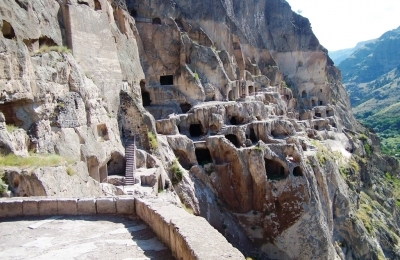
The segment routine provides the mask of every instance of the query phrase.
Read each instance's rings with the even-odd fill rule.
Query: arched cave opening
[[[133,8],[129,10],[130,15],[135,18],[137,17],[137,11]]]
[[[333,126],[331,127],[336,127],[336,124],[334,123],[330,124]]]
[[[307,94],[305,90],[303,90],[301,96],[303,97],[301,98],[306,98],[307,96]]]
[[[152,24],[162,25],[161,24],[161,19],[157,17],[152,19]]]
[[[250,86],[248,87],[249,91],[249,95],[253,94],[254,92],[254,87],[252,86]]]
[[[126,161],[124,157],[119,153],[117,152],[112,152],[110,160],[106,163],[107,167],[108,175],[112,175],[125,176],[126,165]]]
[[[233,125],[237,125],[241,123],[238,121],[242,121],[237,118],[239,117],[233,116],[230,118],[230,124]]]
[[[181,104],[180,107],[183,113],[187,113],[192,107],[189,103],[183,103],[185,104]]]
[[[234,101],[234,95],[232,90],[230,90],[228,94],[228,100],[230,101]]]
[[[259,142],[258,141],[258,139],[253,128],[250,128],[250,139],[252,142],[253,143]]]
[[[285,179],[286,178],[288,174],[284,167],[279,162],[265,158],[264,160],[265,162],[265,168],[266,174],[268,179],[275,180]]]
[[[95,8],[96,11],[99,10],[103,9],[101,7],[101,5],[99,1],[100,0],[94,0]]]
[[[322,117],[322,114],[317,112],[315,114],[316,117]]]
[[[191,124],[189,128],[189,132],[191,137],[199,137],[203,135],[202,126],[199,124]]]
[[[45,45],[48,46],[54,46],[58,45],[54,42],[54,40],[45,36],[44,37],[40,37],[39,40],[39,47],[41,47]]]
[[[300,166],[298,166],[294,168],[293,173],[293,174],[295,177],[299,177],[303,176],[303,172]]]
[[[322,106],[323,105],[323,101],[319,101],[319,106]]]
[[[208,148],[196,148],[195,151],[196,158],[199,164],[199,165],[204,166],[205,164],[212,163],[212,158],[210,152]]]
[[[319,130],[319,126],[318,125],[314,125],[314,129],[317,130]]]
[[[285,95],[286,100],[289,101],[290,98],[289,95]]]
[[[316,106],[316,100],[313,99],[312,102],[312,106]]]
[[[144,107],[152,105],[151,104],[152,100],[150,98],[150,93],[146,91],[142,91],[142,102]]]
[[[14,39],[16,36],[13,28],[10,23],[6,22],[8,21],[3,20],[2,33],[5,38],[10,39]]]
[[[229,135],[225,135],[225,138],[229,140],[235,147],[240,148],[239,142],[237,136],[232,134],[227,134]]]
[[[191,170],[190,169],[192,165],[190,162],[190,161],[186,152],[182,150],[174,150],[174,153],[182,167],[187,170]]]
[[[108,130],[106,124],[100,124],[98,125],[97,126],[97,131],[99,138],[103,141],[105,141],[109,140]]]
[[[4,103],[6,104],[0,104],[0,110],[3,114],[5,118],[5,121],[6,125],[22,126],[24,123],[23,121],[18,118],[14,110],[14,106],[9,103]],[[18,106],[20,106],[23,105],[19,102],[15,102],[16,104],[14,105]]]
[[[163,85],[173,85],[173,75],[167,75],[163,76],[160,76],[160,84]]]

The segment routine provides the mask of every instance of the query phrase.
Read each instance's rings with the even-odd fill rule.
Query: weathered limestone
[[[42,199],[38,202],[39,210],[39,215],[43,216],[50,215],[57,215],[58,213],[58,202],[56,198],[44,198],[46,199]]]
[[[13,200],[1,199],[0,208],[0,216],[3,217],[7,217],[22,216],[23,214],[23,201],[19,199],[20,200]]]
[[[77,215],[78,211],[77,203],[77,199],[63,199],[59,198],[61,199],[57,199],[57,210],[59,215],[67,214],[68,215]]]
[[[99,214],[115,214],[117,211],[116,206],[116,202],[115,198],[111,197],[109,198],[103,197],[105,198],[97,198],[96,201],[96,212]]]
[[[135,212],[135,207],[134,198],[132,197],[117,197],[116,200],[116,213],[119,214],[134,214]]]
[[[77,209],[80,215],[81,214],[96,214],[96,199],[92,198],[79,198],[77,202]]]

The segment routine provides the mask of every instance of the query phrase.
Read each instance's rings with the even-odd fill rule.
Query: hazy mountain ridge
[[[372,40],[363,41],[358,43],[357,43],[355,47],[351,48],[343,49],[329,52],[329,55],[332,60],[333,60],[335,65],[337,66],[351,55],[360,48],[367,44],[372,42],[376,40],[374,39]]]
[[[357,50],[348,58],[342,62],[339,66],[343,76],[343,81],[350,96],[350,100],[356,117],[358,119],[370,128],[374,129],[383,140],[383,150],[388,153],[393,154],[398,154],[398,144],[397,137],[400,133],[399,129],[400,125],[400,120],[398,117],[400,102],[400,27],[384,33],[380,38],[369,43]],[[392,141],[388,142],[387,138],[391,138]]]

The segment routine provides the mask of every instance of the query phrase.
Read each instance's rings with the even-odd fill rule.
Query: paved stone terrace
[[[170,250],[162,243],[159,240],[153,231],[141,220],[137,217],[126,217],[111,215],[97,215],[93,216],[72,216],[22,217],[1,219],[0,226],[0,259],[121,259],[134,259],[139,260],[149,259],[172,260],[173,258]]]

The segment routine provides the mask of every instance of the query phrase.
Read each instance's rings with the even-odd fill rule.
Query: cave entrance
[[[189,128],[189,132],[191,137],[199,137],[203,135],[202,126],[199,124],[191,124]]]
[[[327,110],[326,113],[328,117],[334,116],[334,111],[332,110]]]
[[[6,125],[22,126],[24,123],[23,121],[18,118],[14,110],[14,106],[9,103],[5,103],[7,104],[0,104],[0,110],[3,114],[5,118],[5,121]],[[20,106],[22,106],[23,105],[19,102],[13,102],[16,103]]]
[[[137,17],[137,11],[133,8],[129,10],[130,15],[135,18]]]
[[[305,90],[303,90],[301,96],[303,97],[301,98],[306,98],[307,96],[307,94]]]
[[[211,134],[215,135],[216,134],[218,133],[219,128],[214,124],[212,124],[209,128],[211,132]]]
[[[107,167],[108,175],[112,175],[125,176],[126,164],[125,158],[118,152],[113,152],[110,159],[107,163]]]
[[[253,94],[254,92],[254,87],[252,86],[250,86],[248,87],[249,91],[249,95]]]
[[[185,104],[181,104],[180,107],[183,113],[187,113],[192,107],[189,103],[183,103]]]
[[[323,105],[323,101],[319,101],[319,105],[322,106]]]
[[[105,141],[109,140],[108,130],[106,124],[101,124],[97,125],[97,131],[98,135],[101,140],[101,141]]]
[[[236,116],[232,116],[230,120],[230,124],[233,125],[237,125],[241,124],[243,120],[240,119]]]
[[[14,39],[16,36],[13,28],[10,23],[6,22],[8,21],[3,20],[2,35],[3,33],[4,38],[10,39]]]
[[[230,101],[234,101],[234,95],[232,90],[230,90],[228,94],[228,100]]]
[[[198,162],[199,165],[204,166],[205,164],[212,163],[212,158],[209,149],[205,148],[196,148],[195,151],[196,158]]]
[[[99,163],[96,157],[92,156],[91,156],[87,158],[87,166],[89,174],[89,176],[98,182],[100,182],[99,167]]]
[[[161,19],[157,17],[152,19],[152,24],[162,25],[161,24]]]
[[[101,7],[101,6],[100,2],[98,1],[100,0],[94,0],[95,7],[95,11],[103,9]]]
[[[285,179],[287,176],[287,174],[284,167],[279,162],[265,158],[264,160],[265,162],[265,168],[266,174],[268,179],[275,180]]]
[[[232,134],[227,134],[229,135],[225,135],[225,138],[229,140],[235,147],[240,148],[239,142],[237,136]]]
[[[320,113],[315,113],[315,116],[318,117],[322,117],[322,114]]]
[[[314,129],[317,130],[319,130],[319,126],[318,125],[314,125]]]
[[[152,101],[151,101],[150,97],[150,93],[146,91],[142,91],[142,102],[144,107],[149,106],[150,106]]]
[[[167,75],[163,76],[160,76],[160,84],[163,85],[173,85],[173,75]]]
[[[174,153],[182,167],[187,170],[191,170],[190,169],[192,165],[190,161],[186,152],[182,150],[174,150]]]
[[[312,106],[316,106],[316,100],[312,100]]]
[[[253,143],[259,142],[258,141],[258,139],[253,128],[250,128],[250,139],[252,142]]]
[[[298,166],[294,168],[293,173],[293,174],[295,177],[299,177],[303,176],[303,172],[300,166]]]

